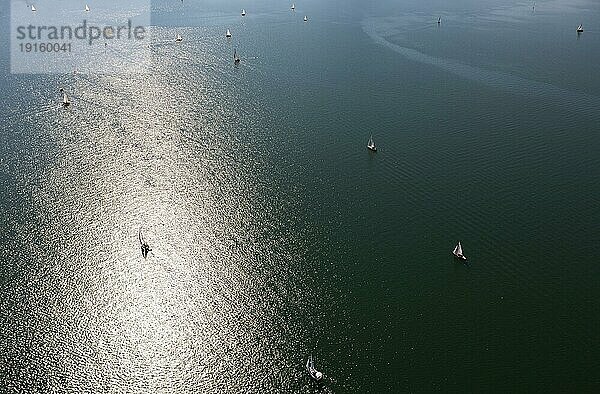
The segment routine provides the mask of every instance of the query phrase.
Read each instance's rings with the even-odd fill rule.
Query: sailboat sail
[[[462,249],[462,245],[461,247],[460,241],[456,246],[453,252],[455,255],[462,256],[463,254]]]
[[[323,378],[323,373],[317,370],[314,365],[314,360],[312,354],[311,355],[307,361],[306,366],[307,371],[314,380],[319,381]]]
[[[372,136],[373,135],[371,135],[368,142],[367,146],[369,150],[375,151],[376,149]]]

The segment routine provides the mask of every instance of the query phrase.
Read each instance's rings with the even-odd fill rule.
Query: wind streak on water
[[[409,60],[437,67],[465,79],[470,80],[512,93],[526,96],[533,95],[536,99],[549,101],[569,110],[575,111],[587,115],[595,115],[600,107],[600,98],[592,95],[560,88],[550,84],[527,79],[510,74],[485,69],[462,63],[454,59],[436,57],[393,43],[389,38],[402,32],[396,27],[401,25],[401,18],[387,17],[372,17],[364,19],[362,23],[363,31],[375,42],[400,54]]]

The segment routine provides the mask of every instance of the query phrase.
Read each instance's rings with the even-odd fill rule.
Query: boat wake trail
[[[399,21],[394,18],[386,17],[371,17],[362,21],[363,31],[375,42],[400,54],[409,60],[437,67],[465,79],[477,82],[510,93],[534,97],[539,100],[546,100],[550,103],[586,115],[595,116],[600,108],[600,98],[589,94],[565,89],[550,84],[527,79],[514,75],[472,66],[452,59],[435,57],[418,51],[414,49],[401,46],[392,42],[389,37],[400,34],[402,30],[398,28]]]

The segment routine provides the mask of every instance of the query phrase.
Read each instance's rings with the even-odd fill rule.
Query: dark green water
[[[600,387],[599,297],[600,191],[600,26],[600,5],[592,0],[537,2],[535,13],[527,3],[464,0],[459,2],[385,1],[372,3],[306,0],[292,14],[286,1],[173,3],[153,5],[153,62],[150,75],[10,75],[8,59],[3,57],[0,151],[0,248],[0,386],[7,392],[373,392],[594,392]],[[303,366],[311,351],[326,377],[322,383],[312,383]],[[154,251],[146,261],[140,256],[137,237],[140,226]],[[73,108],[67,112],[59,107],[58,85],[73,93]],[[460,239],[470,263],[457,264],[449,252]],[[374,155],[365,146],[371,133],[380,150]],[[243,58],[239,68],[230,62],[234,46]],[[180,46],[172,42],[177,30],[185,37]],[[574,31],[580,22],[587,29],[579,38]],[[225,41],[227,27],[235,36]]]

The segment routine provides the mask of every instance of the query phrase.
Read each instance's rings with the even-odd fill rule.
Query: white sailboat
[[[462,248],[460,241],[459,241],[452,252],[455,257],[462,260],[467,260],[463,253]]]
[[[581,33],[583,32],[583,28],[582,24],[580,24],[577,29],[577,33]]]
[[[34,5],[31,5],[31,10],[32,12],[36,12],[37,10]]]
[[[90,11],[90,9],[88,5],[86,3],[85,7],[85,11],[88,12]]]
[[[68,107],[70,104],[70,100],[68,96],[62,87],[61,89],[60,87],[60,92],[63,93],[63,101],[62,103],[63,107]]]
[[[245,10],[243,9],[242,8],[241,16],[245,16],[246,14]]]
[[[307,22],[308,20],[307,16],[304,16],[304,22]]]
[[[372,135],[371,135],[369,140],[367,146],[368,149],[375,152],[377,151],[377,147],[375,145],[373,140]]]
[[[181,42],[182,40],[182,38],[180,34],[178,33],[176,38],[176,42]]]
[[[317,381],[320,381],[323,377],[323,376],[322,372],[316,370],[314,366],[314,362],[312,354],[311,354],[307,361],[306,366],[307,371],[312,378]]]
[[[294,10],[295,10],[295,4],[292,4],[291,9]]]
[[[229,29],[227,29],[226,33],[226,37],[229,38],[233,37],[232,36],[232,35]]]

